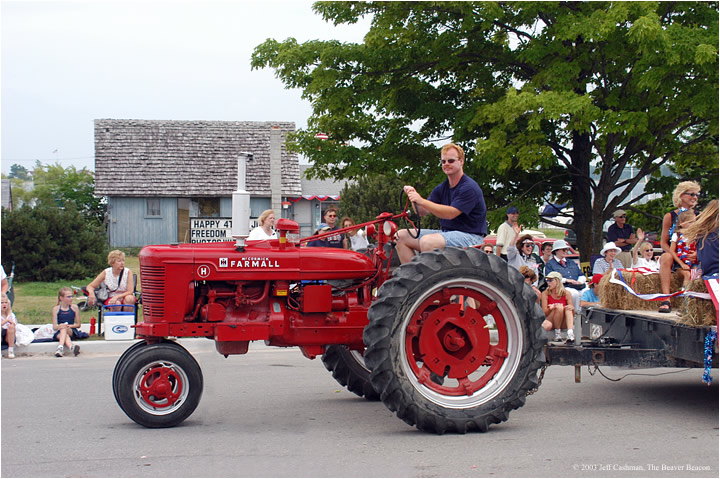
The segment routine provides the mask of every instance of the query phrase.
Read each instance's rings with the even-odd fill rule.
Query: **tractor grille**
[[[142,303],[143,309],[143,317],[145,321],[154,322],[159,322],[163,320],[164,312],[164,300],[165,270],[164,266],[141,266]]]

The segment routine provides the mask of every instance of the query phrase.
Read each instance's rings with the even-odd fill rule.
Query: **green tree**
[[[340,194],[340,211],[342,216],[350,216],[357,224],[375,219],[377,215],[383,212],[397,213],[402,211],[405,206],[407,198],[402,193],[402,187],[406,184],[400,177],[388,175],[365,175],[350,184],[346,183]],[[422,221],[422,228],[439,228],[439,223],[429,218]]]
[[[291,146],[313,160],[317,177],[354,178],[366,174],[396,172],[409,182],[421,180],[430,187],[442,179],[437,163],[437,145],[452,139],[467,150],[466,172],[482,185],[489,208],[501,209],[512,202],[527,208],[549,201],[574,205],[574,225],[584,260],[601,247],[603,223],[618,208],[627,209],[639,200],[630,193],[645,177],[660,177],[660,166],[686,162],[717,178],[718,74],[718,3],[691,2],[317,2],[313,9],[333,24],[355,23],[362,16],[372,16],[372,26],[361,44],[326,41],[267,40],[253,51],[252,68],[272,67],[288,88],[300,88],[314,109],[306,130],[297,131]],[[621,180],[622,172],[632,166],[637,175]],[[323,142],[314,135],[325,131],[331,139]]]
[[[26,181],[32,179],[30,171],[26,168],[18,164],[14,164],[10,166],[10,171],[7,177],[11,179],[16,178],[20,180]]]
[[[98,274],[105,264],[107,247],[104,227],[96,222],[89,222],[80,214],[73,203],[68,202],[62,208],[46,204],[42,204],[32,208],[26,205],[12,211],[2,210],[2,235],[0,239],[3,255],[3,260],[7,265],[11,261],[16,262],[16,280],[53,282],[51,281],[81,279]]]
[[[19,197],[25,204],[42,204],[56,206],[61,206],[68,202],[74,203],[77,211],[83,215],[90,221],[100,224],[104,221],[106,206],[102,198],[94,197],[94,173],[84,168],[80,170],[73,166],[65,168],[58,163],[51,165],[44,165],[37,161],[32,173],[33,187],[30,191],[19,191]]]

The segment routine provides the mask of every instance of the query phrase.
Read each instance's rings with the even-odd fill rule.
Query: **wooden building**
[[[112,247],[129,247],[190,241],[190,218],[231,218],[231,193],[237,189],[237,158],[242,151],[252,153],[254,157],[247,165],[246,190],[251,194],[251,225],[264,209],[273,208],[277,217],[287,216],[280,213],[290,197],[302,197],[298,157],[285,148],[285,136],[296,128],[293,122],[165,121],[100,119],[95,121],[95,195],[107,197],[109,242]]]

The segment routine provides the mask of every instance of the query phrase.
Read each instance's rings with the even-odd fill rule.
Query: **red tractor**
[[[204,383],[201,368],[188,351],[167,337],[205,337],[214,340],[221,355],[246,354],[250,341],[261,341],[274,346],[296,346],[310,359],[320,356],[337,381],[357,395],[382,402],[408,424],[432,433],[486,431],[490,424],[506,421],[509,411],[522,406],[529,391],[537,386],[538,369],[544,365],[545,334],[541,327],[544,316],[535,301],[536,296],[517,271],[499,258],[474,248],[448,248],[420,254],[409,263],[393,267],[391,243],[398,219],[407,219],[407,212],[396,215],[385,213],[365,225],[378,244],[364,253],[340,249],[303,247],[305,241],[352,229],[334,231],[300,240],[298,223],[283,218],[276,224],[279,238],[240,245],[232,243],[182,244],[143,247],[140,255],[143,319],[136,327],[137,336],[145,340],[132,345],[118,360],[113,374],[113,390],[118,404],[131,419],[145,427],[172,427],[189,417],[200,402]]]

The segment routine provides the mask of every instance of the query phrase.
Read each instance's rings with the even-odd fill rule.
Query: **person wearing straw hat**
[[[580,306],[580,290],[584,289],[586,282],[586,278],[575,261],[571,260],[566,260],[566,256],[570,248],[569,244],[563,240],[556,240],[553,244],[552,252],[553,256],[545,265],[545,276],[554,271],[560,273],[564,287],[568,289],[571,293],[575,310],[579,312]]]
[[[535,242],[533,241],[532,236],[527,234],[520,236],[521,228],[517,223],[513,225],[514,236],[511,243],[507,249],[507,259],[509,265],[519,270],[523,266],[528,267],[537,274],[539,273],[540,263],[540,259],[534,252]]]
[[[607,242],[600,252],[602,258],[598,258],[595,262],[592,273],[594,274],[602,274],[611,269],[621,269],[625,268],[623,264],[616,256],[621,253],[621,249],[612,242]]]
[[[558,271],[553,271],[546,276],[546,281],[548,286],[542,294],[541,301],[543,311],[546,317],[543,327],[547,329],[546,323],[551,323],[555,333],[553,341],[562,341],[561,329],[567,329],[567,341],[570,342],[575,340],[573,329],[574,321],[574,309],[570,292],[564,288],[562,275]]]

